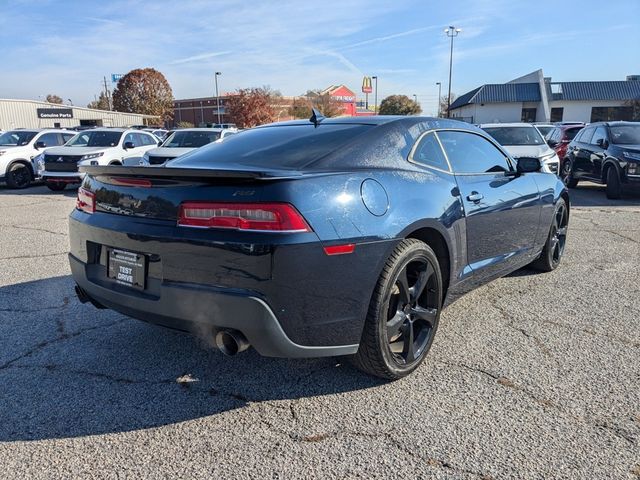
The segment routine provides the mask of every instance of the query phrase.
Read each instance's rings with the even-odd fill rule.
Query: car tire
[[[614,166],[610,166],[607,171],[606,186],[606,195],[608,199],[620,199],[622,196],[622,187],[619,175],[617,170]]]
[[[6,174],[6,182],[8,186],[13,189],[21,189],[25,188],[29,186],[32,180],[32,175],[30,170],[27,166],[22,163],[16,163],[11,165]]]
[[[568,188],[576,188],[577,185],[579,181],[572,176],[571,160],[566,158],[562,164],[561,172],[561,176],[564,183]]]
[[[46,187],[52,191],[61,191],[65,189],[66,187],[66,183],[60,182],[45,182]]]
[[[439,322],[443,293],[442,277],[437,257],[431,248],[423,242],[416,239],[407,239],[400,242],[387,260],[376,284],[367,314],[358,352],[352,359],[355,366],[368,374],[389,380],[395,380],[409,375],[423,362],[432,344]]]
[[[555,270],[559,265],[564,252],[568,227],[569,213],[566,201],[561,197],[556,204],[553,219],[546,242],[539,258],[529,265],[535,269],[544,272],[549,272]]]

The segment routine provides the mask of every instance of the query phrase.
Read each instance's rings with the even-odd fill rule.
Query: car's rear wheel
[[[432,344],[438,325],[441,307],[443,287],[441,273],[436,255],[428,245],[416,239],[408,239],[400,242],[387,261],[376,285],[369,308],[358,352],[353,359],[354,364],[360,369],[372,375],[391,380],[399,379],[411,373],[422,363]]]
[[[570,159],[565,159],[562,164],[561,171],[561,177],[565,185],[569,188],[574,188],[578,185],[578,180],[573,177],[572,172],[572,165]]]
[[[32,178],[31,172],[27,166],[21,163],[16,163],[11,166],[8,171],[6,175],[6,183],[10,188],[19,189],[25,188],[31,184]]]
[[[66,187],[66,183],[62,182],[47,182],[45,183],[47,187],[48,188],[53,191],[61,191],[65,189]]]
[[[612,166],[607,169],[606,195],[608,199],[620,199],[622,196],[622,187],[619,175],[615,167]]]
[[[560,198],[556,205],[554,216],[545,245],[539,258],[530,265],[539,271],[549,272],[556,269],[560,263],[565,249],[568,226],[569,214],[567,205],[564,199]]]

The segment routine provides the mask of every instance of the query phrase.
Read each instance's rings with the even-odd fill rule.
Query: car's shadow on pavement
[[[204,340],[137,321],[108,310],[100,310],[79,303],[73,293],[73,282],[70,275],[0,287],[0,419],[0,441],[52,439],[121,432],[150,428],[215,415],[247,405],[258,409],[263,402],[282,402],[282,415],[293,415],[288,400],[371,388],[384,382],[358,372],[342,359],[287,360],[261,357],[252,350],[228,358],[207,345]]]
[[[640,206],[640,189],[626,189],[622,199],[616,200],[607,199],[604,186],[589,182],[580,182],[577,187],[569,190],[571,206],[576,207],[615,207]]]
[[[0,196],[4,195],[19,196],[54,196],[77,197],[77,190],[79,185],[76,184],[67,186],[63,191],[52,191],[42,183],[36,183],[24,189],[12,189],[4,185],[0,185]]]

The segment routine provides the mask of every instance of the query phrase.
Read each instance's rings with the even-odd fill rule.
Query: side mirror
[[[161,146],[163,142],[163,140],[159,140],[157,144],[159,146]]]
[[[46,143],[42,141],[39,141],[34,144],[35,149],[39,149],[38,150],[42,148],[46,148]]]
[[[558,145],[558,144],[559,143],[554,140],[548,139],[546,143],[547,143],[549,147],[554,148]]]
[[[538,172],[542,169],[542,165],[539,159],[535,157],[518,157],[516,167],[518,173],[522,174],[525,173],[531,173]]]
[[[135,148],[134,142],[128,141],[124,143],[123,148],[126,150]]]
[[[601,138],[596,141],[596,144],[602,148],[605,148],[605,150],[608,146],[608,142],[606,139],[602,138]]]

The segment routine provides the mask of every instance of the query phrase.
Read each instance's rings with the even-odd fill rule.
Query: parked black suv
[[[581,130],[569,145],[561,167],[565,183],[570,188],[574,188],[580,180],[587,180],[606,185],[606,196],[611,199],[616,199],[621,197],[624,185],[634,185],[640,188],[640,122],[599,122],[591,124]]]

